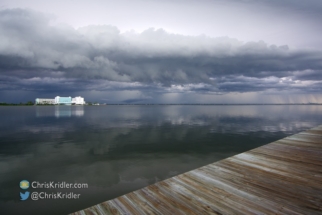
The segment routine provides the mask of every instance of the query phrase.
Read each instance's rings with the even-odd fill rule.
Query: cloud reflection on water
[[[82,208],[76,203],[71,204],[61,203],[61,213],[68,213],[120,195],[150,184],[204,165],[262,145],[320,124],[322,119],[321,115],[322,106],[189,106],[134,106],[127,106],[77,107],[71,106],[47,107],[23,107],[19,108],[1,107],[3,120],[0,124],[0,135],[1,139],[0,150],[0,185],[2,192],[0,196],[0,208],[9,210],[12,204],[20,207],[21,203],[16,195],[19,191],[18,182],[23,179],[42,181],[60,181],[89,183],[89,190],[78,190],[82,195]],[[42,202],[46,205],[39,213],[47,213],[52,206],[50,202]],[[38,206],[35,202],[28,202],[30,210]],[[59,113],[59,118],[55,117],[56,109]],[[83,117],[73,117],[78,115]]]

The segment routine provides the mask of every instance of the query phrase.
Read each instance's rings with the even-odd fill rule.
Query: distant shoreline
[[[191,103],[175,104],[177,103],[169,104],[120,104],[116,103],[112,104],[102,104],[96,105],[98,104],[92,105],[94,104],[86,105],[44,105],[24,104],[4,103],[0,103],[0,106],[97,106],[120,105],[131,106],[129,105],[144,106],[173,106],[175,105],[180,106],[178,105],[185,106],[230,106],[237,106],[258,105],[322,105],[322,103],[273,103],[261,104],[257,103],[251,104],[253,103],[247,104],[238,104],[240,103],[232,104],[228,103],[216,104],[197,104]]]
[[[190,104],[186,103],[188,104],[105,104],[108,105],[191,105],[208,106],[218,106],[222,105],[226,106],[235,105],[322,105],[322,103],[295,103],[291,104],[289,103],[273,104],[275,103],[267,104],[260,104],[256,103],[252,104],[238,104],[240,103],[232,104],[227,103],[219,104]]]

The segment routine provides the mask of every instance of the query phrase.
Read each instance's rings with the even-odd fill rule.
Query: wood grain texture
[[[322,214],[322,126],[317,127],[263,146],[202,167],[168,179],[116,198],[77,212],[73,213],[75,215],[110,214],[229,214]]]

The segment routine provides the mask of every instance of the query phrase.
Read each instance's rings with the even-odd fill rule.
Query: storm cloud
[[[150,28],[140,33],[133,31],[121,32],[117,27],[108,25],[90,25],[76,29],[66,24],[55,24],[53,16],[29,9],[8,9],[0,11],[0,91],[16,90],[58,92],[66,91],[73,92],[90,90],[103,91],[134,90],[159,93],[176,93],[191,92],[209,94],[223,94],[233,92],[277,92],[298,93],[317,93],[322,91],[322,51],[318,49],[291,48],[287,44],[279,46],[261,41],[245,42],[229,37],[189,36],[171,33],[161,29]],[[129,101],[139,101],[143,98],[128,98]]]

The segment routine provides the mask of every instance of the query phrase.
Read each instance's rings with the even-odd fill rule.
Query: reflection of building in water
[[[36,109],[36,117],[52,117],[54,115],[54,111],[53,107],[47,106],[46,107],[42,106],[37,106]]]
[[[36,116],[39,117],[52,117],[54,116],[58,118],[63,117],[71,117],[73,116],[80,117],[84,115],[84,106],[78,106],[62,105],[58,105],[60,106],[51,107],[45,106],[47,107],[41,106],[37,107],[36,110]]]
[[[72,107],[72,115],[75,116],[83,116],[84,114],[84,107],[82,106],[74,106],[76,107]]]
[[[74,98],[70,97],[63,97],[57,96],[53,99],[45,98],[36,98],[36,102],[35,103],[36,105],[43,104],[49,104],[54,105],[52,104],[59,105],[85,105],[85,102],[83,97],[78,96]]]
[[[71,117],[72,115],[71,106],[56,106],[55,109],[55,116],[58,117]]]
[[[55,116],[58,117],[65,117],[78,116],[83,116],[84,114],[84,107],[82,106],[55,106]]]

